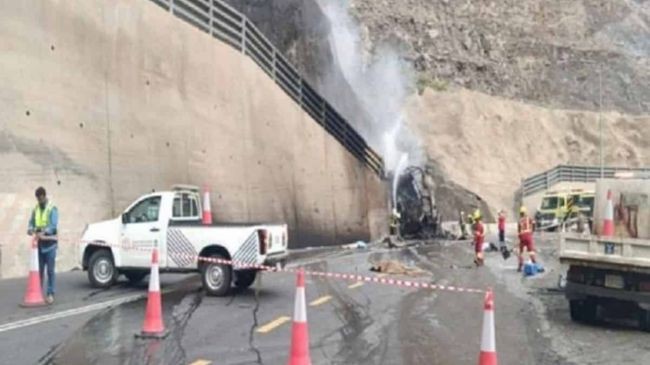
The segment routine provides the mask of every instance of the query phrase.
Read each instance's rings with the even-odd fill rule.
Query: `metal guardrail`
[[[522,196],[526,196],[548,189],[558,182],[594,182],[601,177],[601,168],[597,166],[559,165],[558,165],[550,170],[537,174],[522,180],[521,188]],[[602,168],[602,174],[604,178],[614,178],[616,173],[629,172],[650,176],[650,168],[607,167]]]
[[[265,36],[242,14],[226,3],[220,0],[151,0],[159,6],[201,30],[226,43],[248,56],[255,62],[297,103],[328,132],[333,136],[357,158],[368,166],[380,177],[384,177],[384,165],[382,159],[334,108],[330,103],[320,96]]]

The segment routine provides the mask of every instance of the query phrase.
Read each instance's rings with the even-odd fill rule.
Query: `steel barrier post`
[[[246,17],[242,16],[241,33],[241,51],[242,53],[246,54]]]
[[[209,14],[209,33],[212,37],[213,35],[213,17],[214,19],[213,12],[213,4],[214,0],[209,0],[209,10],[208,8]]]

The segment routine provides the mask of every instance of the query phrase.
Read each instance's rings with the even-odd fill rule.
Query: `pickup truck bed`
[[[193,221],[176,221],[172,220],[168,223],[170,227],[190,227],[197,226],[206,227],[227,228],[231,228],[255,226],[265,226],[282,225],[286,223],[274,222],[225,222],[213,223],[208,225],[204,224],[199,220]]]

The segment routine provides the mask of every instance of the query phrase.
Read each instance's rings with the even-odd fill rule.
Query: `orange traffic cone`
[[[612,194],[611,190],[608,190],[607,195],[607,201],[604,216],[603,223],[603,227],[601,235],[606,237],[610,237],[614,236],[614,219],[613,221],[614,212],[612,198]]]
[[[161,339],[166,337],[169,333],[165,329],[162,314],[162,307],[159,276],[158,257],[158,251],[157,246],[155,246],[152,253],[152,259],[147,302],[144,321],[141,333],[136,335],[136,337]]]
[[[39,271],[39,261],[37,239],[33,239],[31,249],[30,268],[27,285],[23,301],[20,305],[22,307],[38,307],[47,305],[43,297],[42,288]]]
[[[289,358],[288,365],[311,365],[311,361],[309,351],[309,342],[305,293],[305,283],[304,272],[302,269],[297,272],[297,283],[292,331],[291,348]]]
[[[484,314],[481,344],[481,349],[479,359],[479,365],[498,365],[497,358],[495,336],[494,304],[493,294],[492,290],[488,290],[485,296],[484,303]]]
[[[210,193],[208,187],[206,186],[204,190],[203,210],[202,223],[205,225],[209,225],[213,223],[212,218],[210,200]]]

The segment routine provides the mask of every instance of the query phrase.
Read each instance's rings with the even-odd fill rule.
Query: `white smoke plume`
[[[359,131],[373,148],[379,152],[384,159],[386,170],[398,175],[401,171],[395,171],[403,158],[403,154],[408,155],[408,165],[422,165],[424,161],[422,149],[418,140],[408,129],[404,122],[406,115],[404,109],[407,97],[414,91],[414,73],[409,64],[401,59],[394,45],[384,44],[373,47],[371,52],[365,50],[364,42],[360,35],[360,28],[349,12],[349,0],[320,0],[319,4],[330,22],[329,44],[337,65],[371,119],[371,125],[366,127],[358,126]]]

